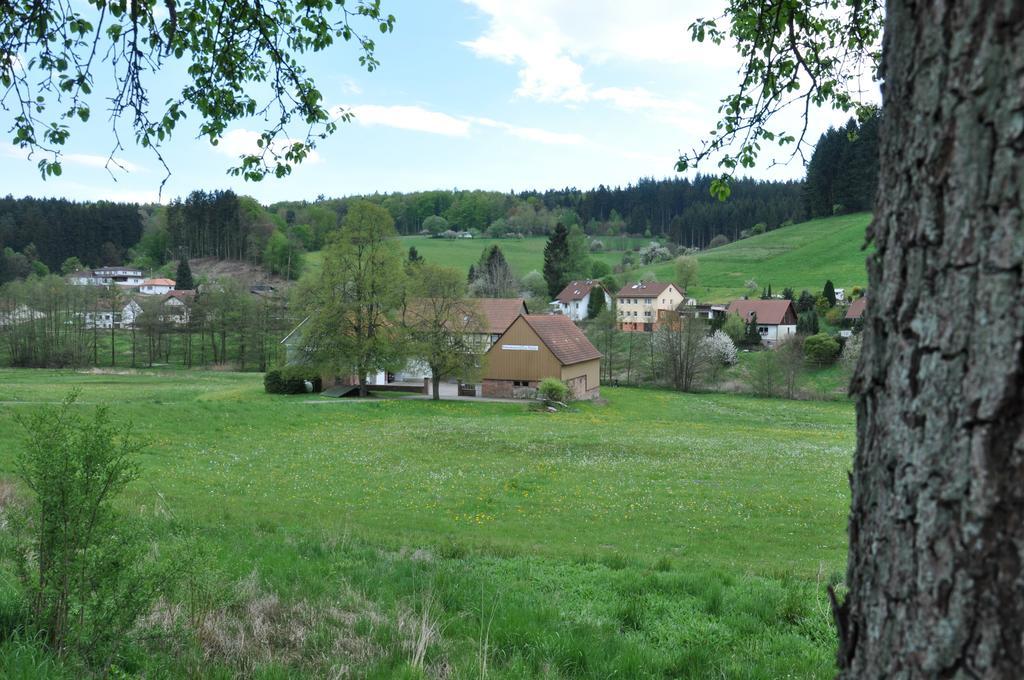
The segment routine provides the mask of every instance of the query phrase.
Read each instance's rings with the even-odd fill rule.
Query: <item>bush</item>
[[[560,380],[553,378],[545,378],[538,384],[538,396],[547,403],[564,402],[568,401],[570,394],[568,386]]]
[[[155,556],[130,517],[118,511],[116,499],[139,474],[137,457],[143,444],[131,436],[131,427],[114,425],[105,406],[98,407],[89,419],[78,414],[75,402],[79,393],[74,392],[58,407],[46,407],[16,418],[26,434],[24,447],[15,456],[15,469],[32,495],[24,505],[9,506],[4,515],[13,539],[4,545],[23,587],[31,633],[37,633],[58,656],[73,651],[94,670],[104,669],[116,657],[138,621],[165,589],[169,574],[159,574]]]
[[[712,238],[707,247],[710,249],[716,248],[729,243],[730,241],[725,235],[719,234]]]
[[[804,350],[806,359],[811,363],[818,366],[826,366],[831,364],[837,356],[840,350],[840,345],[835,339],[823,333],[808,337],[804,342]]]
[[[288,366],[281,369],[274,369],[267,372],[264,378],[265,392],[276,394],[298,394],[307,393],[305,384],[308,380],[313,386],[313,392],[320,392],[322,388],[322,379],[316,370],[307,366]]]
[[[825,318],[828,323],[829,324],[834,327],[838,327],[844,322],[845,318],[846,308],[834,307],[826,313]]]
[[[841,352],[840,361],[844,368],[852,372],[855,368],[860,356],[863,344],[863,337],[860,332],[848,338]]]

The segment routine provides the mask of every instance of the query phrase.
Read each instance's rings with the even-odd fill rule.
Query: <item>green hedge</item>
[[[303,366],[288,366],[283,368],[270,370],[265,374],[264,385],[266,393],[283,394],[299,394],[306,393],[305,382],[310,381],[313,385],[313,392],[320,392],[322,388],[322,380],[318,372],[314,368]]]

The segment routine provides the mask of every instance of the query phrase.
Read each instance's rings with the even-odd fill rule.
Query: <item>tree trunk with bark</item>
[[[888,2],[883,70],[885,85],[876,216],[869,233],[878,250],[869,259],[869,289],[864,348],[853,383],[858,419],[849,532],[848,596],[837,610],[841,678],[1018,678],[1024,667],[1024,278],[1024,4],[1020,0],[982,1],[949,2]]]

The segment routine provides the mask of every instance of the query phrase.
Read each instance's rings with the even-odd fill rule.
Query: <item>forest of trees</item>
[[[811,218],[851,212],[869,211],[873,208],[878,171],[878,129],[881,115],[877,113],[860,124],[851,118],[846,125],[839,128],[831,128],[821,135],[809,162],[804,187],[804,196],[806,215]]]
[[[0,282],[22,277],[39,269],[31,267],[33,262],[39,262],[52,271],[58,271],[67,258],[76,257],[84,263],[95,266],[121,264],[128,248],[138,243],[143,231],[143,221],[137,205],[106,202],[80,203],[62,199],[21,198],[16,199],[9,195],[0,199],[0,249],[6,252],[0,259]],[[25,257],[14,257],[16,253]]]

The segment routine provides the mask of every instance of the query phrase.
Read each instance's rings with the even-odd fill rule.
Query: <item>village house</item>
[[[645,282],[641,281],[623,286],[616,296],[617,317],[620,329],[624,331],[638,331],[649,332],[657,330],[659,323],[659,314],[662,310],[673,311],[684,301],[685,297],[679,289],[671,283]]]
[[[530,398],[535,395],[539,382],[546,378],[556,378],[567,384],[574,399],[593,399],[599,397],[601,353],[595,348],[570,318],[560,315],[520,315],[508,328],[486,354],[482,396],[496,398]]]
[[[739,315],[744,322],[749,324],[756,316],[757,330],[761,337],[764,344],[771,346],[796,333],[797,315],[792,301],[775,299],[763,300],[750,300],[742,299],[731,302],[726,312]]]
[[[67,281],[73,285],[116,285],[130,287],[142,285],[144,279],[142,270],[138,269],[122,267],[105,267],[96,269],[75,272],[67,276]]]
[[[172,290],[166,294],[162,301],[163,315],[163,320],[179,325],[184,325],[188,324],[191,316],[191,308],[196,296],[195,291],[189,290]]]
[[[162,295],[174,290],[176,281],[165,278],[153,278],[151,279],[145,279],[139,287],[139,293],[147,295]]]
[[[611,308],[611,297],[598,282],[589,279],[580,281],[570,281],[550,304],[553,312],[564,315],[577,322],[587,319],[591,296],[601,294],[604,298],[605,308]]]
[[[854,300],[849,306],[844,319],[847,326],[853,326],[861,321],[866,307],[867,299],[866,296]],[[847,338],[852,336],[854,331],[853,328],[845,328],[838,331],[841,337]]]

